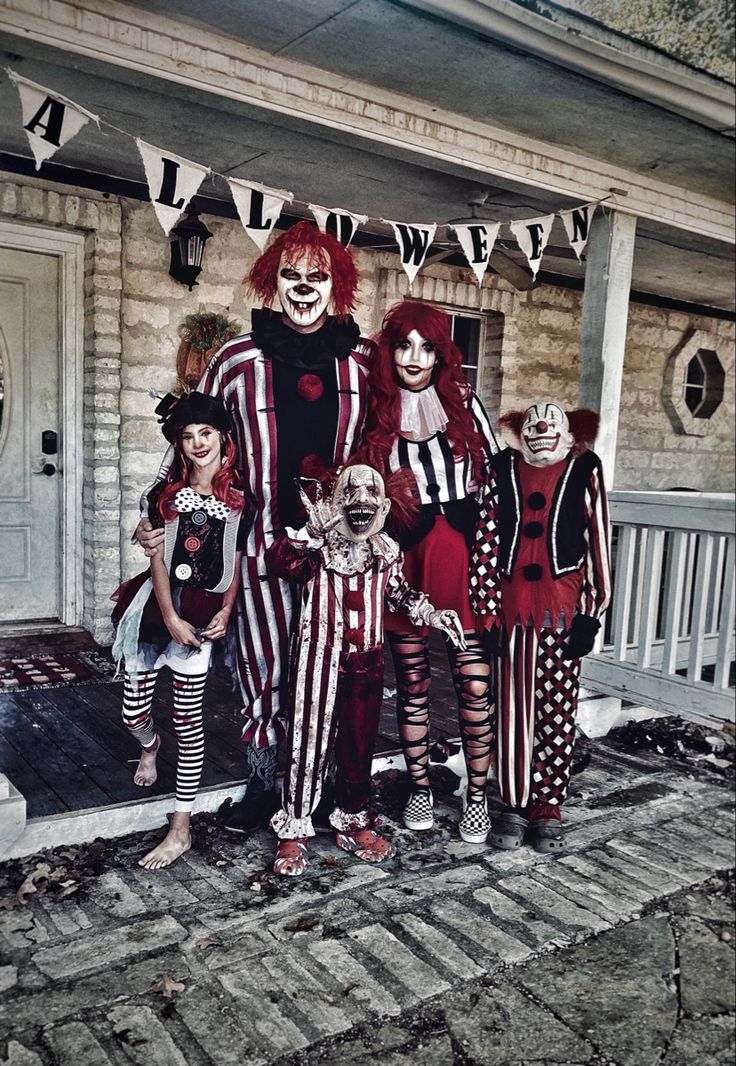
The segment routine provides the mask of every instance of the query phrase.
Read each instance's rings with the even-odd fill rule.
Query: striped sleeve
[[[483,439],[484,445],[488,458],[497,453],[500,449],[494,432],[486,411],[482,402],[475,392],[472,391],[469,406],[474,419],[475,427],[477,431]]]
[[[580,612],[594,618],[599,618],[609,604],[611,596],[610,533],[607,496],[603,479],[602,468],[599,463],[592,473],[585,494],[585,519],[584,538],[585,542],[584,579],[579,604]]]

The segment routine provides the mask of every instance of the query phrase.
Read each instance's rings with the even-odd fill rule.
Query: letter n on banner
[[[409,279],[410,288],[424,261],[429,248],[433,240],[437,227],[435,223],[424,225],[420,224],[412,225],[383,219],[384,223],[392,225],[399,248],[401,263]]]
[[[14,71],[8,70],[9,77],[16,85],[20,99],[23,124],[35,162],[36,170],[82,129],[91,118],[99,127],[99,118],[68,99],[18,75]]]
[[[536,277],[541,261],[543,252],[547,244],[555,216],[555,214],[519,221],[511,221],[509,225],[520,247],[527,259],[534,278]]]
[[[500,227],[500,223],[482,223],[478,222],[452,226],[456,234],[464,254],[475,275],[478,285],[481,286]]]
[[[590,223],[598,202],[594,202],[559,213],[567,234],[569,242],[579,261],[585,248],[589,234]]]
[[[309,203],[309,208],[313,215],[320,230],[324,233],[328,233],[335,236],[345,247],[349,246],[360,224],[365,224],[368,220],[368,216],[359,215],[344,209],[329,209]]]
[[[204,178],[210,172],[208,168],[136,139],[136,143],[143,162],[150,195],[157,218],[167,236],[180,217],[189,201],[195,196]]]
[[[268,238],[280,215],[285,202],[292,203],[293,194],[287,191],[268,188],[258,183],[237,179],[228,179],[228,183],[242,224],[247,234],[256,244],[260,251],[264,250]]]

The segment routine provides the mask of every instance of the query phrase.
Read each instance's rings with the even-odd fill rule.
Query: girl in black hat
[[[173,722],[178,742],[175,809],[166,838],[138,863],[148,869],[165,868],[191,847],[190,817],[201,774],[204,748],[202,709],[205,680],[211,662],[213,642],[225,636],[240,582],[240,560],[251,515],[240,483],[228,414],[222,402],[195,391],[182,397],[167,396],[156,409],[161,418],[163,434],[175,448],[175,458],[165,478],[157,484],[148,501],[154,523],[165,528],[164,549],[151,556],[150,570],[123,584],[113,597],[118,602],[112,617],[118,628],[113,653],[118,663],[124,660],[123,716],[125,724],[143,748],[133,781],[139,786],[151,786],[156,780],[156,757],[161,742],[150,713],[156,679],[162,665],[173,671]]]

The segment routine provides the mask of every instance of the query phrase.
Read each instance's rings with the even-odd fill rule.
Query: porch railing
[[[613,533],[612,545],[614,588],[612,604],[607,614],[601,651],[583,661],[582,682],[590,688],[711,725],[734,720],[733,656],[734,640],[734,496],[725,494],[613,491],[610,498]]]

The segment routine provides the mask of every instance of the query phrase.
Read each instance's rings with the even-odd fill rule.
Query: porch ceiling
[[[226,34],[261,49],[421,99],[476,120],[491,117],[495,125],[564,146],[700,194],[733,201],[732,143],[716,132],[553,65],[384,0],[327,0],[269,5],[232,0],[209,0],[196,15],[187,0],[132,0],[136,7],[190,24],[194,43],[197,26]],[[20,37],[16,32],[0,32],[1,61],[25,76],[56,89],[128,132],[227,174],[293,190],[300,201],[347,207],[375,218],[445,222],[471,215],[499,219],[530,216],[573,205],[569,197],[496,176],[487,181],[461,164],[420,156],[409,147],[359,138],[353,133],[316,125],[296,116],[256,106]],[[640,219],[634,266],[633,288],[660,297],[729,310],[733,308],[731,249],[720,241]],[[76,169],[141,182],[144,170],[131,141],[109,130],[88,127],[56,154],[54,161]],[[5,77],[0,78],[0,150],[28,158],[16,90]],[[545,274],[578,280],[584,276],[557,221],[542,265]],[[216,179],[202,187],[203,195],[229,200],[223,181]],[[375,246],[392,244],[388,228],[374,225]],[[502,250],[521,265],[524,259],[510,239]]]

